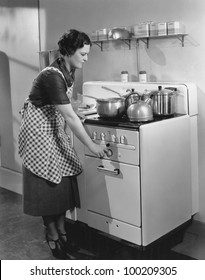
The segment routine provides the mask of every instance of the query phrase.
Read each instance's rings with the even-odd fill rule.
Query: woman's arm
[[[79,118],[73,110],[72,105],[70,104],[65,104],[61,105],[56,105],[56,106],[59,111],[63,116],[66,122],[72,131],[80,141],[90,149],[90,151],[100,157],[104,157],[104,156],[107,151],[107,149],[99,145],[94,143],[85,130]]]

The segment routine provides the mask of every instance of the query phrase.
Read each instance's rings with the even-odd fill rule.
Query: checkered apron
[[[82,166],[76,153],[72,146],[70,136],[65,133],[65,121],[54,105],[46,105],[41,107],[37,107],[34,105],[27,99],[21,112],[22,117],[22,121],[18,138],[19,144],[19,153],[23,161],[23,165],[33,173],[47,180],[57,184],[60,183],[63,176],[72,176],[80,174],[82,170]]]

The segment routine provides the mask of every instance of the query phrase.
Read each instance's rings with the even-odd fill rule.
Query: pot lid
[[[155,91],[151,94],[161,96],[171,95],[174,95],[177,90],[176,88],[166,88],[162,89],[162,86],[159,86],[158,89],[158,91]]]

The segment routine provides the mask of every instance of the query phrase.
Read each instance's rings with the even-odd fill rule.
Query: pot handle
[[[84,94],[83,93],[83,97],[88,97],[97,101],[98,100],[100,100],[98,98]]]
[[[100,87],[104,89],[115,93],[118,94],[119,97],[122,97],[120,93],[114,90],[104,86]]]
[[[173,91],[177,91],[177,88],[173,87],[165,87],[165,89],[168,89]]]

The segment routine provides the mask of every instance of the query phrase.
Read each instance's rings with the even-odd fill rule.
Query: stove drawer
[[[140,194],[140,190],[139,167],[135,166],[92,157],[86,156],[85,159],[85,171],[86,193],[87,209],[99,214],[140,227],[141,225]]]
[[[88,211],[88,225],[91,227],[111,235],[120,238],[138,245],[142,245],[141,236],[141,228],[113,219]]]

